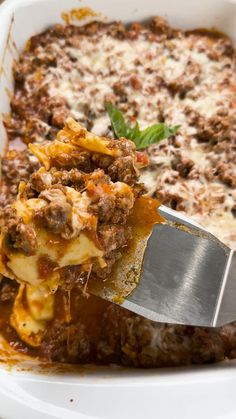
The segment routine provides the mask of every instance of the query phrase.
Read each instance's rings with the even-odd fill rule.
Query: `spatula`
[[[91,292],[111,301],[116,302],[128,309],[153,321],[189,325],[216,327],[236,320],[236,253],[226,246],[203,228],[188,218],[175,211],[161,205],[158,210],[167,221],[162,224],[156,224],[148,241],[145,252],[142,267],[139,271],[136,285],[131,293],[124,298],[117,298],[114,290],[109,288],[109,284],[101,289],[92,291]]]

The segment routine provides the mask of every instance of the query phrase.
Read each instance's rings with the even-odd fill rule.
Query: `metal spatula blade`
[[[177,212],[161,206],[159,211],[169,222],[155,225],[152,233],[148,241],[144,257],[143,266],[138,285],[125,299],[121,305],[126,308],[138,314],[158,322],[164,322],[178,324],[215,327],[236,320],[236,257],[234,252],[198,225]]]

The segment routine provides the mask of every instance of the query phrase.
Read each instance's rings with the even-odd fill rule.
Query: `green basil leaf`
[[[180,125],[176,125],[172,127],[169,127],[170,136],[171,135],[175,135],[180,127],[182,126]]]
[[[160,124],[156,124],[149,127],[148,127],[142,131],[140,136],[139,139],[139,143],[137,148],[140,149],[144,148],[152,144],[157,143],[170,135],[168,127],[165,124],[161,123]]]
[[[127,135],[127,125],[126,125],[124,117],[121,111],[115,107],[110,103],[107,103],[106,106],[107,111],[111,122],[112,128],[117,138],[124,137],[128,136]]]
[[[109,115],[114,133],[117,138],[121,137],[125,137],[131,140],[136,144],[136,150],[143,149],[152,144],[157,143],[164,139],[176,134],[181,125],[176,125],[172,127],[168,127],[167,125],[163,123],[155,124],[143,130],[141,130],[138,122],[136,121],[135,125],[132,127],[127,124],[121,111],[120,111],[109,102],[106,106],[107,111]]]
[[[137,146],[138,141],[139,143],[139,138],[141,133],[139,125],[139,124],[136,120],[134,127],[128,127],[127,132],[127,138],[133,141],[136,145]]]
[[[162,123],[158,123],[160,124],[155,124],[141,131],[139,136],[138,141],[135,141],[137,150],[138,149],[142,149],[152,144],[157,143],[173,135],[175,135],[178,130],[180,126],[181,125],[172,126],[174,127],[168,127],[166,124]]]

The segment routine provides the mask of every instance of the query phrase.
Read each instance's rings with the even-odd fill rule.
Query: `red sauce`
[[[196,28],[198,29],[190,30],[189,30],[185,32],[187,35],[192,35],[190,34],[196,35],[203,36],[214,39],[227,38],[229,37],[224,33],[214,28],[210,29],[202,28]]]
[[[99,278],[91,279],[88,283],[88,292],[95,295],[108,298],[112,302],[122,303],[124,297],[130,294],[135,287],[139,279],[142,268],[143,259],[146,246],[149,237],[155,224],[163,222],[164,220],[157,211],[159,205],[158,201],[146,196],[143,196],[136,199],[133,211],[128,220],[127,225],[132,228],[132,237],[127,246],[120,250],[122,254],[122,256],[114,265],[111,273],[108,279],[104,282]]]

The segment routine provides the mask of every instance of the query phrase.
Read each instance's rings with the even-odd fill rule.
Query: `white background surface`
[[[70,375],[56,375],[52,373],[39,375],[28,372],[17,372],[0,369],[0,419],[49,419],[53,418],[72,419],[90,418],[104,419],[236,419],[236,363],[228,362],[211,366],[170,370],[140,371],[97,371]],[[172,25],[183,28],[206,27],[214,26],[228,33],[236,42],[236,6],[233,1],[215,0],[103,0],[7,0],[0,8],[0,60],[2,60],[5,50],[5,75],[0,84],[0,111],[7,111],[9,102],[5,87],[12,89],[11,67],[13,58],[5,48],[6,41],[13,11],[15,16],[12,28],[12,35],[20,51],[28,37],[44,29],[50,24],[60,21],[60,13],[73,7],[89,6],[96,11],[100,11],[111,18],[129,21],[143,19],[158,14],[168,19]],[[3,127],[0,134],[3,139]]]

